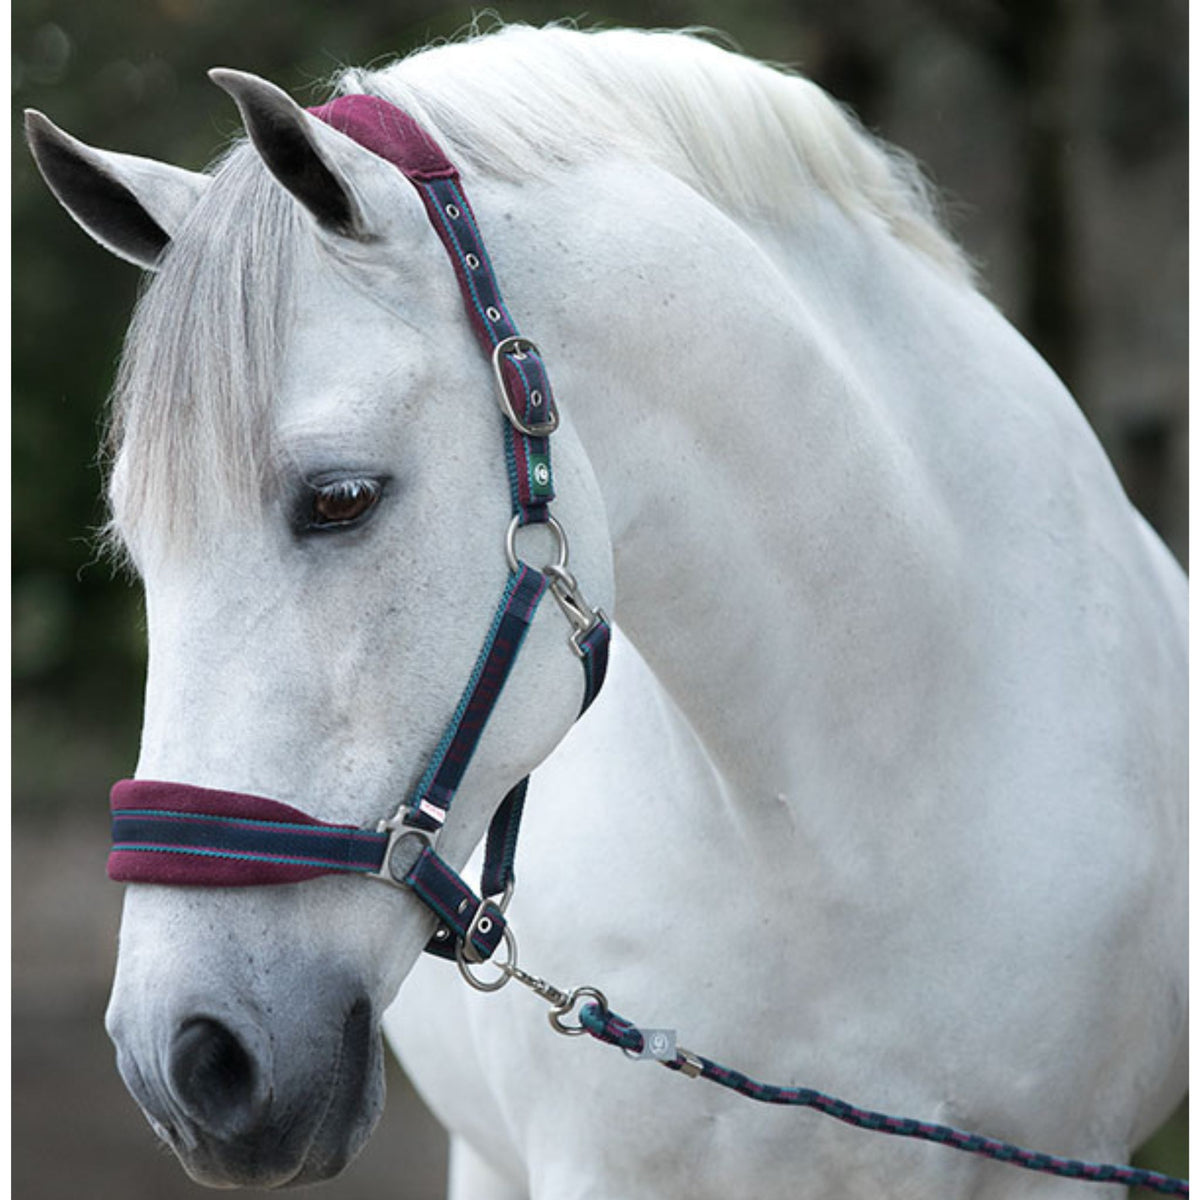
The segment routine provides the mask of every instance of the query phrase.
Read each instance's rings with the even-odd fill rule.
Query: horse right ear
[[[70,136],[35,109],[25,111],[26,134],[34,159],[45,181],[65,209],[90,236],[118,256],[148,270],[155,270],[163,251],[208,184],[210,177],[149,159],[92,148]]]

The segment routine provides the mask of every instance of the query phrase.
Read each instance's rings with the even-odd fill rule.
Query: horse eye
[[[345,479],[312,485],[310,510],[308,516],[308,526],[313,529],[332,529],[351,525],[360,520],[372,509],[379,499],[382,489],[379,481],[368,479]]]

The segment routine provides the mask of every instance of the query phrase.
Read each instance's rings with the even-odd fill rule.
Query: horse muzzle
[[[118,1064],[124,1081],[158,1135],[172,1148],[193,1180],[209,1186],[275,1188],[316,1182],[340,1173],[364,1144],[382,1112],[384,1094],[382,1041],[369,999],[353,996],[329,1020],[315,1022],[310,1011],[306,1025],[270,1032],[247,1015],[220,1017],[197,1010],[173,1021],[160,1052],[124,1031],[143,1029],[114,1003],[108,1028],[118,1050]]]

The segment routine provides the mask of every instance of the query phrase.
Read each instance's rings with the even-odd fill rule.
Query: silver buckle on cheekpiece
[[[502,369],[502,357],[510,352],[514,358],[521,359],[529,352],[540,353],[536,344],[529,339],[519,335],[514,335],[501,340],[492,350],[492,364],[499,391],[499,402],[504,415],[517,431],[529,437],[545,437],[554,432],[559,424],[559,416],[549,395],[545,398],[548,409],[548,417],[546,421],[534,424],[527,423],[518,415]]]

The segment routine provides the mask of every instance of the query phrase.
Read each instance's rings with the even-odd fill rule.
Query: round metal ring
[[[565,574],[569,558],[569,545],[565,531],[559,522],[551,515],[547,515],[546,521],[536,523],[550,529],[557,542],[556,561],[544,568],[545,572],[555,575]],[[505,549],[508,564],[511,572],[516,573],[520,568],[520,561],[516,552],[516,539],[518,530],[522,528],[519,515],[512,518],[506,534]]]
[[[493,980],[487,980],[473,973],[472,965],[464,956],[462,942],[457,943],[455,949],[455,957],[460,972],[467,983],[473,988],[482,992],[494,992],[503,987],[512,978],[511,971],[517,964],[517,948],[515,938],[510,927],[506,926],[503,931],[503,939],[507,956],[503,962],[492,963],[500,972],[499,976]]]
[[[581,999],[589,998],[595,1001],[605,1012],[609,1012],[606,997],[598,989],[588,986],[582,986],[573,990],[565,1003],[552,1009],[548,1016],[551,1026],[558,1032],[567,1036],[578,1036],[587,1031],[581,1021],[579,1025],[566,1025],[562,1020],[572,1012]]]

